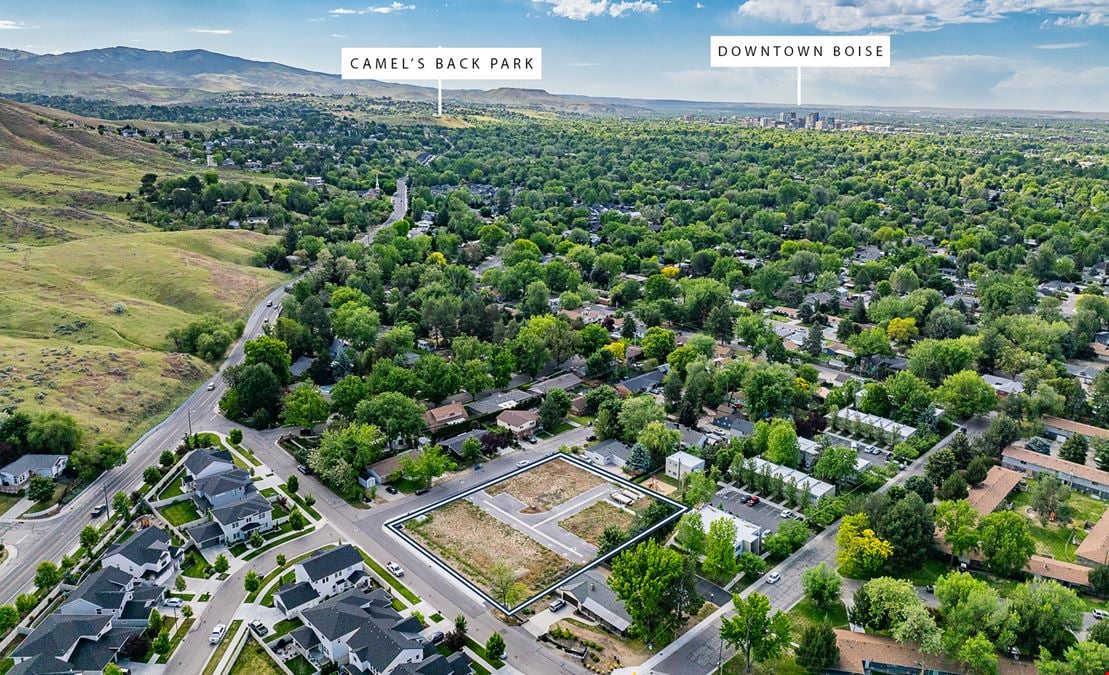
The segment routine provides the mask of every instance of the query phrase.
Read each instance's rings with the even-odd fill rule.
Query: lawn
[[[1030,492],[1015,492],[1012,500],[1014,511],[1029,517],[1030,531],[1036,541],[1036,553],[1068,562],[1076,562],[1075,550],[1087,534],[1083,526],[1085,522],[1095,523],[1100,519],[1106,508],[1106,504],[1082,493],[1072,492],[1069,503],[1073,511],[1072,521],[1066,528],[1050,522],[1046,526],[1042,525],[1037,515],[1030,511]]]
[[[167,506],[160,507],[159,510],[169,523],[175,526],[180,526],[193,521],[200,519],[201,515],[198,511],[194,503],[190,498]]]
[[[296,675],[311,675],[317,671],[303,655],[299,654],[291,660],[286,661],[284,665]]]
[[[54,485],[54,490],[50,499],[35,503],[25,511],[25,514],[30,514],[42,512],[56,505],[66,493],[69,486],[68,482],[59,481]]]
[[[21,498],[17,495],[4,494],[0,494],[0,516],[7,512],[10,508],[20,501]]]
[[[297,617],[292,619],[284,619],[275,624],[272,634],[267,636],[266,640],[271,642],[281,636],[285,635],[302,626],[303,622]]]
[[[459,500],[435,510],[428,518],[405,522],[406,531],[483,589],[490,590],[490,571],[503,564],[516,572],[527,597],[569,573],[575,567],[573,563],[540,544],[529,536],[503,523],[468,501]]]
[[[792,621],[795,634],[799,635],[801,630],[808,624],[820,623],[826,620],[835,628],[848,628],[848,619],[846,607],[842,602],[838,602],[835,607],[826,610],[817,606],[805,598],[792,608],[788,613]]]
[[[182,563],[182,574],[187,577],[196,578],[206,578],[205,572],[210,565],[203,555],[194,549],[189,549]]]
[[[901,577],[910,580],[916,586],[921,586],[934,585],[937,578],[952,571],[952,567],[942,561],[931,558],[926,558],[919,568]]]
[[[286,536],[274,539],[261,547],[253,550],[242,556],[243,560],[248,561],[257,557],[267,551],[277,547],[304,535],[311,533],[313,529],[306,527],[299,531],[295,531],[291,534]]]
[[[617,507],[607,501],[601,500],[558,523],[559,527],[595,545],[599,545],[601,536],[606,527],[614,526],[625,532],[627,532],[635,517],[632,513]]]
[[[173,634],[171,640],[171,647],[169,652],[158,657],[158,663],[167,663],[169,659],[188,633],[189,629],[196,619],[191,617],[183,620],[180,626]]]
[[[308,516],[314,520],[320,520],[321,515],[298,494],[290,492],[283,483],[280,487],[282,491],[286,494],[303,509]]]
[[[284,675],[283,671],[275,664],[263,647],[256,642],[253,638],[249,638],[240,653],[230,671],[230,675]]]
[[[183,470],[158,494],[157,499],[160,500],[166,499],[183,494],[182,488],[184,476]]]

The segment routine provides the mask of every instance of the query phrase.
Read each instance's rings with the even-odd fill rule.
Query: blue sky
[[[1109,111],[1109,2],[1105,0],[660,0],[270,0],[84,0],[39,0],[0,5],[0,46],[48,53],[119,45],[168,50],[198,48],[329,72],[338,72],[340,47],[401,46],[538,46],[544,49],[544,80],[525,84],[554,92],[606,96],[787,103],[795,98],[795,71],[776,69],[721,70],[708,68],[710,35],[892,34],[892,67],[888,70],[805,70],[804,104],[976,107]],[[500,83],[458,83],[467,86],[495,86]]]

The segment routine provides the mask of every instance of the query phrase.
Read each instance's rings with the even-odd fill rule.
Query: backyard
[[[1031,533],[1036,541],[1036,549],[1039,554],[1070,562],[1076,562],[1075,551],[1087,534],[1084,525],[1088,522],[1091,526],[1099,520],[1107,506],[1102,502],[1082,493],[1072,492],[1068,503],[1072,510],[1072,520],[1066,527],[1050,521],[1046,526],[1042,525],[1037,515],[1031,508],[1030,491],[1013,492],[1012,500],[1013,510],[1028,517]]]
[[[201,515],[198,511],[194,503],[191,499],[186,499],[166,506],[160,507],[159,510],[163,517],[171,524],[175,526],[180,526],[193,521],[200,519]]]
[[[263,648],[253,639],[248,639],[230,671],[230,675],[283,675],[283,671],[277,666]]]

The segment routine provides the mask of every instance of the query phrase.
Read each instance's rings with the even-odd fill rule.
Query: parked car
[[[563,608],[566,604],[565,600],[561,598],[558,598],[550,603],[549,608],[551,612],[556,612]]]
[[[760,503],[761,499],[757,496],[752,495],[750,498],[749,503],[750,506],[754,506]]]
[[[179,608],[183,606],[183,602],[181,598],[174,597],[170,597],[165,599],[163,603],[164,606],[172,608]]]
[[[250,629],[260,636],[266,635],[269,631],[260,619],[253,619],[248,625]]]
[[[385,491],[390,494],[397,494],[398,492],[397,488],[391,485],[387,485],[386,487],[385,485]]]
[[[311,475],[312,473],[310,468],[303,464],[297,465],[297,470],[304,475]]]
[[[222,624],[217,624],[211,633],[209,639],[210,644],[218,644],[224,637],[226,630],[226,625]]]
[[[436,645],[440,643],[445,639],[445,634],[441,631],[435,631],[427,637],[427,641],[429,644]]]
[[[517,462],[517,467],[522,467],[526,466],[530,464],[529,460],[524,459]]]
[[[596,439],[596,435],[594,434],[589,434],[587,437],[587,441],[595,441]]]
[[[1093,617],[1097,620],[1100,621],[1104,619],[1109,616],[1109,612],[1099,609],[1094,609],[1092,613]]]
[[[482,470],[483,466],[481,463],[476,463],[472,468],[476,471]]]
[[[414,493],[417,497],[418,496],[428,493],[430,490],[430,488],[425,487],[423,488],[415,489]]]
[[[777,572],[773,572],[768,575],[767,582],[770,584],[775,584],[780,581],[781,575]]]
[[[794,515],[793,514],[792,510],[786,509],[785,509],[781,511],[780,516],[781,518],[786,519],[790,518]]]
[[[390,560],[386,565],[386,567],[390,573],[397,577],[401,577],[404,576],[404,571],[400,566]]]

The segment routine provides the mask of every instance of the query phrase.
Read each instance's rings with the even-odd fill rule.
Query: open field
[[[573,497],[606,482],[602,477],[567,462],[553,461],[538,466],[488,488],[484,491],[491,496],[506,493],[527,505],[522,513],[539,513],[547,511]]]
[[[486,591],[490,591],[490,572],[498,564],[503,564],[515,572],[517,579],[527,590],[528,595],[540,590],[570,572],[573,567],[571,562],[541,545],[529,536],[502,523],[473,504],[464,500],[458,500],[436,510],[423,522],[411,521],[405,524],[407,532],[456,567]]]
[[[145,173],[167,176],[195,172],[197,167],[172,158],[150,143],[123,138],[113,131],[121,124],[105,123],[104,134],[97,131],[100,121],[45,108],[0,101],[0,408],[21,407],[34,411],[59,410],[73,415],[85,430],[85,442],[90,445],[103,437],[129,444],[178,404],[214,370],[191,356],[168,353],[167,332],[209,313],[227,320],[243,317],[263,295],[282,281],[285,275],[251,266],[253,254],[276,239],[251,232],[224,230],[161,232],[129,219],[132,204],[120,198],[136,192]]]
[[[599,545],[601,535],[606,527],[614,526],[625,532],[629,529],[634,519],[632,514],[606,501],[599,501],[574,515],[559,522],[560,527],[595,545]]]

